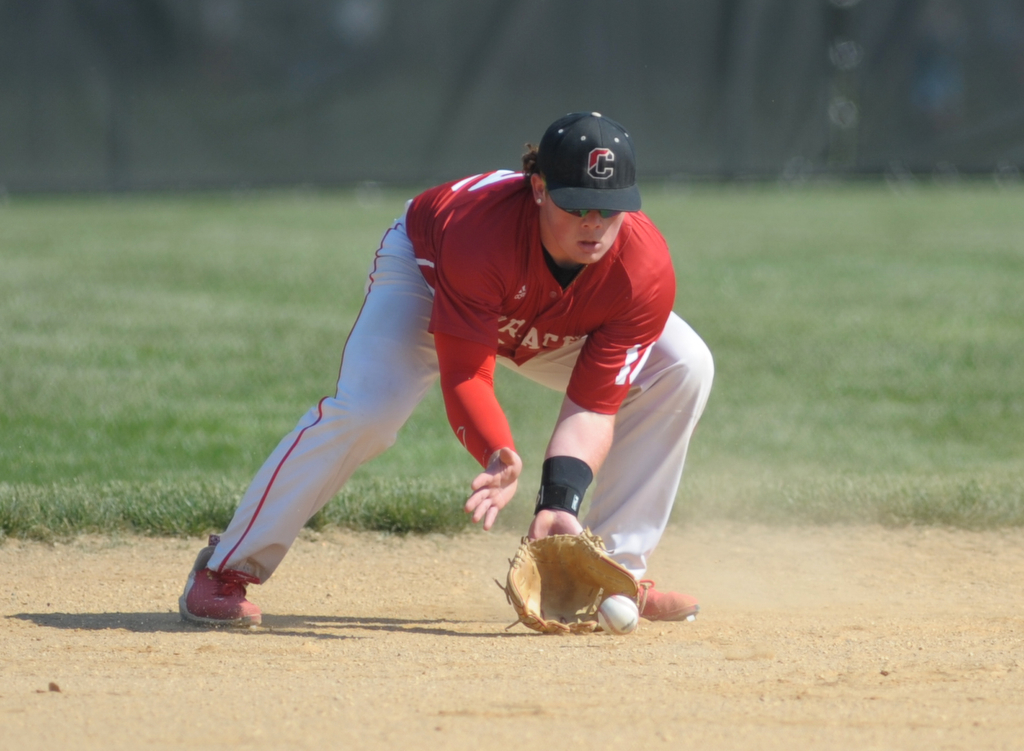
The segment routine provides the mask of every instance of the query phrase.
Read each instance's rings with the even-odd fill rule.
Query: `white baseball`
[[[636,629],[639,621],[639,614],[636,602],[625,595],[612,595],[603,601],[598,610],[598,621],[602,629],[609,633],[619,635],[629,634]]]

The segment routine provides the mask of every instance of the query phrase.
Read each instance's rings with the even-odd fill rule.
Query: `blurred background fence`
[[[380,183],[425,183],[496,167],[516,167],[524,142],[538,140],[547,123],[567,111],[596,109],[625,123],[636,137],[642,178],[799,178],[815,174],[986,174],[1013,181],[1024,164],[1024,2],[1018,0],[269,0],[0,0],[0,191],[14,192]]]

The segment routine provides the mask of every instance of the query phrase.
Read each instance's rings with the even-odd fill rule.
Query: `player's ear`
[[[531,174],[530,181],[534,199],[537,204],[542,204],[546,197],[546,190],[544,178],[537,173]]]

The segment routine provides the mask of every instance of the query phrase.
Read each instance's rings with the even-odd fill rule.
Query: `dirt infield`
[[[209,631],[180,623],[175,602],[200,540],[88,539],[55,546],[7,541],[0,549],[0,749],[103,749],[200,747],[474,749],[539,747],[761,749],[1007,749],[1024,747],[1024,531],[973,533],[928,529],[892,530],[872,527],[787,529],[710,525],[670,530],[648,572],[662,584],[686,589],[701,598],[703,611],[694,624],[643,624],[633,636],[545,637],[508,624],[515,616],[492,580],[502,578],[519,539],[507,533],[399,539],[350,532],[308,536],[298,543],[273,580],[250,591],[266,614],[263,628]]]

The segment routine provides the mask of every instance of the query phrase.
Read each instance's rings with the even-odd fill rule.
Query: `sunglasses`
[[[578,209],[561,209],[561,210],[583,219],[591,211],[598,211],[600,215],[603,219],[612,218],[624,212],[617,210]]]

